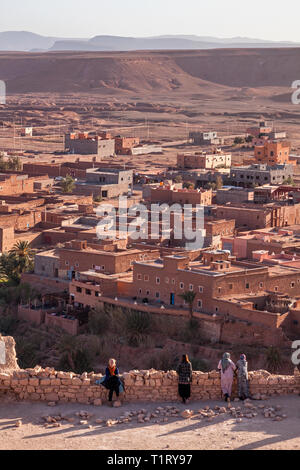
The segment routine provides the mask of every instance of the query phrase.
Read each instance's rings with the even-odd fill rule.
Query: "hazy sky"
[[[300,4],[295,0],[286,0],[282,2],[277,0],[133,0],[6,0],[0,0],[0,31],[15,30],[23,30],[35,32],[39,34],[64,37],[91,37],[98,34],[133,36],[145,36],[169,34],[186,34],[209,35],[223,37],[245,36],[249,37],[276,40],[287,40],[300,41]]]

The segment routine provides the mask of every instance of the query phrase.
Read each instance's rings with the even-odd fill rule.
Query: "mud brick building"
[[[195,145],[219,145],[223,144],[223,139],[219,137],[218,138],[217,132],[213,131],[205,132],[195,131],[193,131],[189,133],[189,140]]]
[[[274,140],[272,141],[266,141],[263,145],[259,146],[255,146],[254,151],[254,155],[257,163],[265,164],[269,166],[292,163],[289,158],[291,147],[291,143],[283,140]]]
[[[227,236],[231,234],[233,235],[235,232],[235,221],[234,219],[228,220],[209,220],[212,218],[206,217],[204,223],[204,227],[206,231],[206,236],[209,237],[214,237],[218,236],[222,237]]]
[[[211,153],[202,152],[188,153],[183,153],[177,154],[177,169],[204,169],[227,168],[231,168],[231,154],[226,154],[221,151],[216,151]]]
[[[34,186],[35,178],[31,178],[24,174],[19,173],[19,174],[0,173],[0,195],[16,195],[24,193],[34,193]]]
[[[126,195],[131,188],[133,183],[133,170],[123,170],[114,168],[112,169],[92,168],[86,170],[86,175],[85,182],[77,182],[74,191],[77,194],[91,194],[95,196],[100,196],[103,198],[110,198],[117,197],[124,194]]]
[[[79,164],[65,163],[44,163],[23,163],[23,171],[25,171],[31,175],[41,175],[39,174],[47,175],[53,177],[65,177],[69,175],[75,178],[85,178],[85,172],[86,174],[85,168],[80,168]],[[87,162],[89,168],[92,166],[91,162]]]
[[[101,250],[101,245],[89,244],[84,241],[76,241],[74,240],[59,250],[59,277],[63,277],[71,279],[74,277],[76,272],[85,271],[89,269],[93,269],[108,274],[112,274],[125,272],[131,270],[133,262],[137,260],[148,259],[153,259],[159,254],[157,249],[143,251],[134,249],[118,250],[116,245],[107,245],[107,248],[114,251],[108,251]]]
[[[238,187],[237,188],[231,187],[224,187],[221,189],[217,189],[213,202],[219,205],[227,204],[228,202],[241,204],[247,202],[254,202],[254,189],[246,189]]]
[[[193,305],[194,316],[207,325],[214,322],[215,327],[209,329],[216,340],[234,344],[290,346],[291,339],[295,333],[293,324],[300,321],[300,312],[297,298],[300,282],[300,267],[284,265],[268,266],[253,262],[238,262],[225,251],[204,251],[202,261],[192,261],[184,254],[165,256],[161,259],[137,261],[133,263],[133,272],[110,275],[90,271],[82,272],[69,285],[71,302],[77,305],[95,307],[106,303],[152,313],[174,315],[188,315],[188,306],[180,295],[192,290],[196,295]]]
[[[170,205],[174,204],[178,204],[182,205],[186,204],[197,205],[210,205],[212,201],[212,191],[210,190],[198,189],[200,190],[180,189],[173,189],[169,186],[163,186],[155,188],[151,188],[150,201],[152,203],[166,203]]]
[[[286,163],[280,164],[274,163],[273,165],[265,164],[255,164],[247,166],[231,167],[229,179],[231,184],[235,186],[248,187],[254,187],[254,185],[259,185],[259,186],[267,184],[278,185],[284,184],[282,183],[289,178],[293,178],[293,165]]]
[[[216,218],[229,219],[235,219],[237,229],[248,230],[253,230],[263,228],[276,228],[287,227],[291,225],[295,225],[300,223],[300,204],[290,204],[286,202],[277,203],[263,204],[253,204],[247,203],[242,205],[234,204],[229,204],[222,206],[213,207],[211,210],[211,215]]]
[[[273,122],[271,121],[259,121],[258,125],[247,128],[247,133],[257,138],[262,137],[269,137],[269,136],[273,130]]]
[[[64,247],[41,252],[35,255],[35,261],[34,274],[39,276],[69,280],[75,278],[77,273],[90,270],[97,271],[104,274],[117,274],[132,271],[133,261],[140,260],[154,259],[159,256],[159,251],[154,247],[142,250],[138,249],[122,249],[119,241],[112,242],[110,241],[104,241],[100,243],[89,243],[85,240],[74,240],[65,243]]]
[[[87,155],[91,154],[95,154],[101,157],[109,157],[115,155],[115,139],[102,139],[98,136],[91,136],[87,133],[80,133],[78,134],[72,133],[65,135],[65,150],[70,152],[70,153]]]
[[[116,154],[121,155],[130,155],[131,153],[131,149],[136,146],[140,144],[140,139],[137,137],[125,137],[117,136],[113,139],[115,139],[115,148]]]
[[[278,266],[267,267],[258,265],[254,263],[246,263],[234,261],[226,252],[209,251],[203,253],[203,261],[190,262],[187,257],[174,255],[147,262],[136,262],[133,266],[133,277],[135,293],[140,298],[146,297],[150,299],[162,301],[167,305],[183,305],[183,300],[179,295],[189,290],[196,293],[195,309],[209,313],[217,313],[218,311],[215,300],[226,295],[248,295],[252,292],[266,291],[281,292],[294,295],[299,288],[300,278],[300,270]]]
[[[127,272],[114,274],[104,274],[98,271],[89,270],[91,271],[80,272],[76,278],[72,280],[69,286],[70,299],[70,303],[76,307],[86,307],[95,308],[101,306],[102,297],[118,298],[115,296],[123,296],[129,294],[130,296],[130,290],[132,283],[132,273]]]
[[[228,250],[239,259],[247,258],[251,260],[253,252],[260,250],[266,251],[267,253],[276,255],[286,253],[294,255],[296,253],[300,253],[300,241],[299,236],[293,234],[293,231],[286,229],[259,230],[242,233],[238,236],[232,237],[228,237],[224,236],[222,239],[222,247],[227,250]]]

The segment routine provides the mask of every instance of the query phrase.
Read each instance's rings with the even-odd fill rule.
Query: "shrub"
[[[186,323],[185,327],[181,330],[180,340],[189,343],[203,344],[204,340],[201,333],[198,320],[194,318],[190,318],[190,320]]]
[[[94,335],[99,335],[104,334],[107,330],[109,326],[109,317],[105,311],[97,309],[93,310],[92,309],[89,313],[88,328],[90,333]]]
[[[0,333],[2,333],[4,335],[9,335],[13,336],[15,332],[16,328],[18,324],[18,321],[15,316],[11,315],[6,315],[8,316],[1,316],[0,319]]]
[[[281,367],[282,363],[282,359],[280,351],[275,347],[272,346],[267,349],[265,356],[266,358],[266,365],[268,370],[273,373],[277,372],[280,367]]]
[[[165,371],[172,370],[176,369],[178,362],[178,358],[176,357],[171,353],[166,351],[162,351],[162,352],[156,354],[150,357],[149,357],[147,365],[148,368],[153,368],[153,369]]]
[[[128,340],[128,344],[135,347],[139,346],[143,342],[144,342],[146,337],[151,331],[151,319],[150,315],[146,312],[130,311],[126,311],[126,331]]]
[[[190,360],[192,364],[193,370],[198,371],[207,372],[211,370],[211,368],[210,364],[206,360],[198,358],[190,358]]]
[[[40,344],[34,336],[30,342],[27,338],[22,337],[18,337],[16,340],[16,352],[18,359],[18,363],[20,367],[24,369],[29,368],[35,367],[39,362]]]
[[[84,372],[88,372],[92,371],[92,362],[91,357],[89,353],[86,349],[77,349],[72,352],[71,357],[72,355],[72,359],[70,362],[70,355],[66,352],[62,355],[59,361],[59,368],[63,371],[70,371],[74,372],[78,374],[82,374]]]

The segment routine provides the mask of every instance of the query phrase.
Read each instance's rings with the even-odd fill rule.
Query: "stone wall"
[[[101,374],[89,373],[84,373],[80,375],[69,372],[56,371],[52,368],[43,368],[39,366],[29,369],[23,370],[18,367],[15,349],[15,343],[13,337],[0,337],[0,399],[2,394],[8,394],[17,400],[53,402],[58,403],[72,403],[93,404],[99,406],[108,399],[108,392],[102,385],[96,385],[95,381],[103,377]],[[125,385],[125,393],[120,398],[126,402],[135,402],[139,401],[150,402],[169,402],[178,400],[178,376],[175,370],[166,372],[152,369],[146,370],[125,372],[122,377]],[[300,374],[296,368],[293,376],[273,375],[263,370],[249,372],[250,391],[253,397],[259,399],[262,395],[269,396],[291,394],[300,394]],[[193,400],[221,399],[220,375],[218,371],[205,372],[194,371],[191,390]],[[233,389],[233,397],[237,397],[237,386],[235,378]]]
[[[108,391],[103,387],[95,384],[95,380],[101,378],[102,374],[86,373],[79,375],[69,372],[59,372],[49,368],[43,369],[38,366],[33,369],[17,370],[10,372],[0,372],[0,394],[7,392],[19,400],[54,402],[67,403],[67,402],[100,405],[107,400]],[[125,394],[120,398],[126,402],[147,401],[151,402],[178,401],[177,391],[178,383],[178,377],[175,371],[164,372],[153,370],[131,371],[123,374],[125,385]],[[262,395],[269,396],[291,394],[298,394],[300,390],[300,380],[298,375],[288,376],[272,375],[265,371],[255,371],[249,373],[250,387],[251,394],[258,398]],[[220,377],[217,371],[205,373],[193,371],[192,400],[221,399]],[[234,383],[233,396],[237,396],[236,391],[236,383]]]

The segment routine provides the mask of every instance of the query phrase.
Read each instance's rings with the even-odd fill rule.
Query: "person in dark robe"
[[[178,391],[179,395],[181,398],[183,403],[186,403],[187,400],[189,400],[191,394],[192,372],[192,365],[190,361],[189,360],[188,355],[184,355],[183,354],[181,363],[178,365],[177,372],[179,377],[178,384]]]

